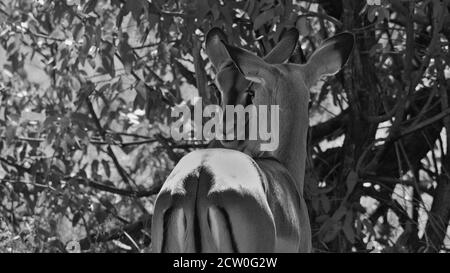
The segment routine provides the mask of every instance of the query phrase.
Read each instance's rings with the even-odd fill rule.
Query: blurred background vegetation
[[[450,215],[449,113],[450,69],[450,5],[448,0],[312,0],[308,1],[272,0],[231,1],[227,0],[63,0],[2,0],[0,4],[0,252],[61,252],[70,251],[145,252],[151,249],[150,226],[155,197],[161,185],[179,159],[190,150],[206,147],[206,142],[175,142],[169,137],[170,109],[179,104],[191,104],[196,95],[208,103],[217,103],[216,91],[210,84],[215,75],[203,49],[204,36],[211,27],[220,27],[228,34],[230,43],[264,54],[272,48],[286,28],[296,27],[300,32],[300,45],[291,61],[302,64],[323,40],[343,30],[356,34],[357,44],[348,66],[335,77],[325,79],[313,88],[311,95],[308,162],[305,192],[312,225],[314,252],[435,252],[448,250],[447,228]]]

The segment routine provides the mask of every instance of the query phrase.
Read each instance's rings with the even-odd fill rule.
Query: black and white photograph
[[[448,253],[450,247],[450,0],[43,0],[0,0],[0,253],[140,253],[150,263],[161,263],[170,272],[193,272],[217,269],[274,269],[295,262],[297,256],[284,256],[278,253],[364,253]]]

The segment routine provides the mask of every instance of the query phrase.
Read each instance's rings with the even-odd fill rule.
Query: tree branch
[[[116,194],[123,196],[140,198],[144,197],[148,197],[154,195],[158,193],[163,183],[157,183],[157,185],[153,186],[149,189],[145,190],[131,190],[121,189],[105,185],[106,184],[99,183],[89,179],[78,177],[67,177],[64,179],[71,181],[76,181],[81,184],[91,187],[98,190]]]

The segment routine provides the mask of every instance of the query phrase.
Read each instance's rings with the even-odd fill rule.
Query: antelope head
[[[223,110],[228,105],[235,106],[242,105],[244,108],[250,105],[254,104],[255,92],[255,87],[254,82],[246,78],[232,60],[229,54],[226,46],[227,42],[227,38],[224,32],[218,28],[213,28],[208,33],[206,37],[206,51],[216,71],[216,85],[218,88],[221,106]],[[299,36],[298,32],[294,27],[284,32],[279,42],[264,58],[265,63],[276,64],[284,63],[292,54],[296,47]],[[221,144],[227,148],[231,148],[245,152],[253,156],[257,155],[258,149],[254,148],[257,142],[245,140],[237,140],[222,140]],[[237,135],[235,124],[227,124],[227,116],[225,111],[223,117],[224,129],[223,134],[226,134],[226,128],[233,128]],[[246,134],[248,137],[248,122],[246,125]]]
[[[297,30],[290,30],[276,47],[264,59],[246,50],[228,44],[224,34],[217,29],[213,29],[207,34],[206,45],[206,51],[217,72],[216,77],[216,83],[222,95],[222,104],[243,105],[253,104],[257,106],[279,106],[279,116],[277,122],[266,125],[271,128],[279,125],[279,145],[272,151],[272,155],[282,162],[290,171],[299,184],[298,189],[302,194],[306,147],[307,132],[309,123],[308,111],[309,95],[310,88],[323,76],[336,74],[346,63],[352,51],[354,44],[354,35],[348,32],[341,33],[325,41],[310,57],[307,63],[303,65],[288,63],[283,63],[292,53],[297,43],[298,35]],[[260,155],[262,140],[223,143],[226,148],[232,146],[237,149],[248,153],[254,157]],[[269,112],[267,122],[272,122],[270,108],[268,107]]]

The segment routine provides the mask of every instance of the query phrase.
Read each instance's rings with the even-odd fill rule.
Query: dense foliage
[[[450,163],[447,159],[450,124],[448,94],[450,86],[450,21],[448,0],[319,0],[313,1],[265,0],[234,1],[222,0],[63,0],[5,0],[0,5],[0,252],[99,251],[150,251],[150,225],[155,195],[176,162],[188,151],[205,147],[206,143],[173,141],[169,136],[170,110],[175,105],[192,103],[191,99],[198,94],[208,103],[216,102],[216,91],[210,84],[215,74],[203,50],[204,35],[213,25],[223,28],[231,42],[264,55],[270,50],[286,28],[295,27],[301,32],[300,47],[291,61],[301,64],[324,39],[346,29],[356,34],[357,44],[349,65],[336,77],[325,79],[311,93],[308,166],[305,192],[312,224],[314,250],[320,252],[381,251],[389,252],[444,251],[450,214]]]

